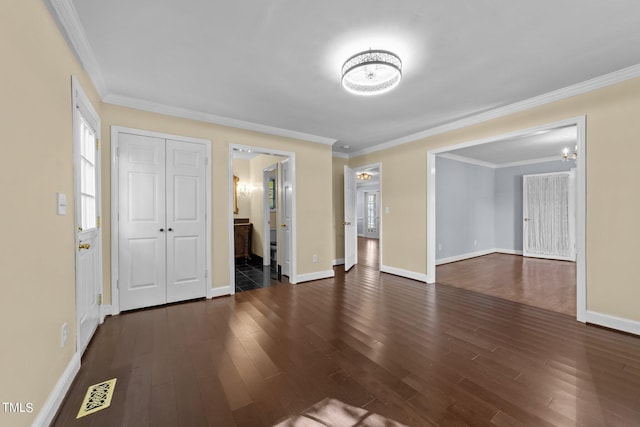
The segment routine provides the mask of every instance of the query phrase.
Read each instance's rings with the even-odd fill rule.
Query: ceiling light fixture
[[[356,175],[357,179],[362,180],[370,180],[372,177],[372,175],[366,172],[362,172]]]
[[[359,95],[375,95],[384,93],[390,91],[398,85],[402,77],[402,63],[399,57],[395,54],[391,52],[383,50],[370,50],[372,49],[354,55],[345,61],[342,67],[342,84],[345,89],[350,92]]]

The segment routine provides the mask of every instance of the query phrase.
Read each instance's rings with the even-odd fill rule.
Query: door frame
[[[436,208],[436,155],[457,149],[526,136],[536,132],[542,132],[568,126],[576,126],[577,132],[577,150],[579,154],[576,160],[576,239],[576,319],[580,322],[586,322],[587,310],[586,291],[587,287],[586,278],[586,171],[587,164],[586,127],[586,116],[579,116],[564,120],[503,134],[488,137],[483,139],[471,141],[430,150],[427,153],[427,272],[426,282],[432,284],[436,282],[436,220],[435,216]],[[561,158],[560,152],[557,159]]]
[[[119,234],[118,204],[119,196],[119,181],[118,177],[119,163],[119,134],[123,133],[202,144],[206,146],[205,177],[205,200],[206,214],[205,237],[206,241],[205,245],[206,273],[205,277],[206,297],[210,299],[214,296],[211,289],[212,275],[211,203],[212,173],[211,141],[209,140],[126,127],[118,126],[111,126],[111,244],[111,314],[116,315],[120,313],[118,281],[119,269],[118,257],[119,246],[118,242]]]
[[[295,153],[293,152],[272,149],[268,148],[230,143],[228,147],[228,234],[228,254],[229,278],[228,293],[232,295],[235,294],[235,267],[234,244],[234,233],[233,200],[234,185],[233,176],[233,154],[234,150],[242,150],[260,154],[274,155],[289,158],[290,162],[290,173],[292,185],[292,220],[291,241],[289,244],[291,259],[291,267],[289,283],[293,284],[297,284],[297,225],[296,191],[297,187],[296,176],[296,168]]]
[[[76,196],[80,194],[80,183],[78,178],[79,164],[77,164],[79,152],[80,137],[77,132],[80,110],[85,110],[87,115],[92,117],[85,117],[85,120],[95,119],[95,135],[101,145],[101,119],[76,77],[72,75],[71,79],[72,97],[72,123],[73,145],[74,187],[74,260],[76,281],[75,285],[76,305],[76,352],[81,355],[85,349],[80,342],[81,337],[78,330],[81,322],[78,301],[78,280],[79,276],[78,253],[78,247],[80,243],[77,228],[80,216],[80,200]],[[95,167],[96,183],[96,214],[97,224],[95,241],[97,245],[94,249],[96,260],[96,282],[97,294],[93,296],[102,298],[104,292],[103,281],[102,236],[101,216],[102,208],[102,197],[101,184],[102,180],[101,161],[101,152],[99,147],[96,151]],[[106,313],[103,300],[99,305],[99,315],[98,324],[103,324]],[[96,333],[94,329],[92,335]]]

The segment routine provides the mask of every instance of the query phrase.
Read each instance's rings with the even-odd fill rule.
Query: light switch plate
[[[57,214],[60,215],[66,215],[67,213],[67,201],[66,194],[64,193],[58,192],[57,195]]]

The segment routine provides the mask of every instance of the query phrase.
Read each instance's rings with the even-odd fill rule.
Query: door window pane
[[[84,231],[96,228],[96,197],[97,193],[96,184],[96,140],[95,133],[87,123],[84,118],[80,115],[80,178],[80,202],[81,206],[80,213],[80,225]]]

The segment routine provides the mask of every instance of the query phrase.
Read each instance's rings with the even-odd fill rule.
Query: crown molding
[[[71,0],[49,0],[50,3],[66,33],[74,51],[79,59],[83,67],[87,72],[93,83],[100,97],[103,98],[107,93],[107,88],[100,68],[94,53],[88,41],[83,27],[80,22],[75,8]]]
[[[317,143],[328,145],[332,145],[338,140],[330,138],[274,127],[246,121],[239,120],[193,110],[187,109],[121,95],[113,94],[108,94],[103,98],[103,102],[116,105],[137,109],[171,116],[212,123],[219,125],[263,133]]]
[[[437,157],[444,158],[450,160],[471,164],[475,165],[494,169],[498,167],[498,165],[490,162],[487,162],[467,157],[449,153],[445,153],[437,154]]]
[[[437,154],[437,157],[443,158],[484,167],[496,169],[521,166],[533,164],[545,163],[553,161],[560,161],[562,156],[558,156],[539,158],[531,159],[498,164],[479,160],[468,157],[450,153],[448,151],[443,153]]]
[[[458,120],[399,138],[371,147],[366,148],[350,154],[348,158],[352,158],[391,148],[415,141],[488,121],[564,99],[592,91],[629,80],[640,76],[640,64],[629,67],[569,86],[499,108]]]

